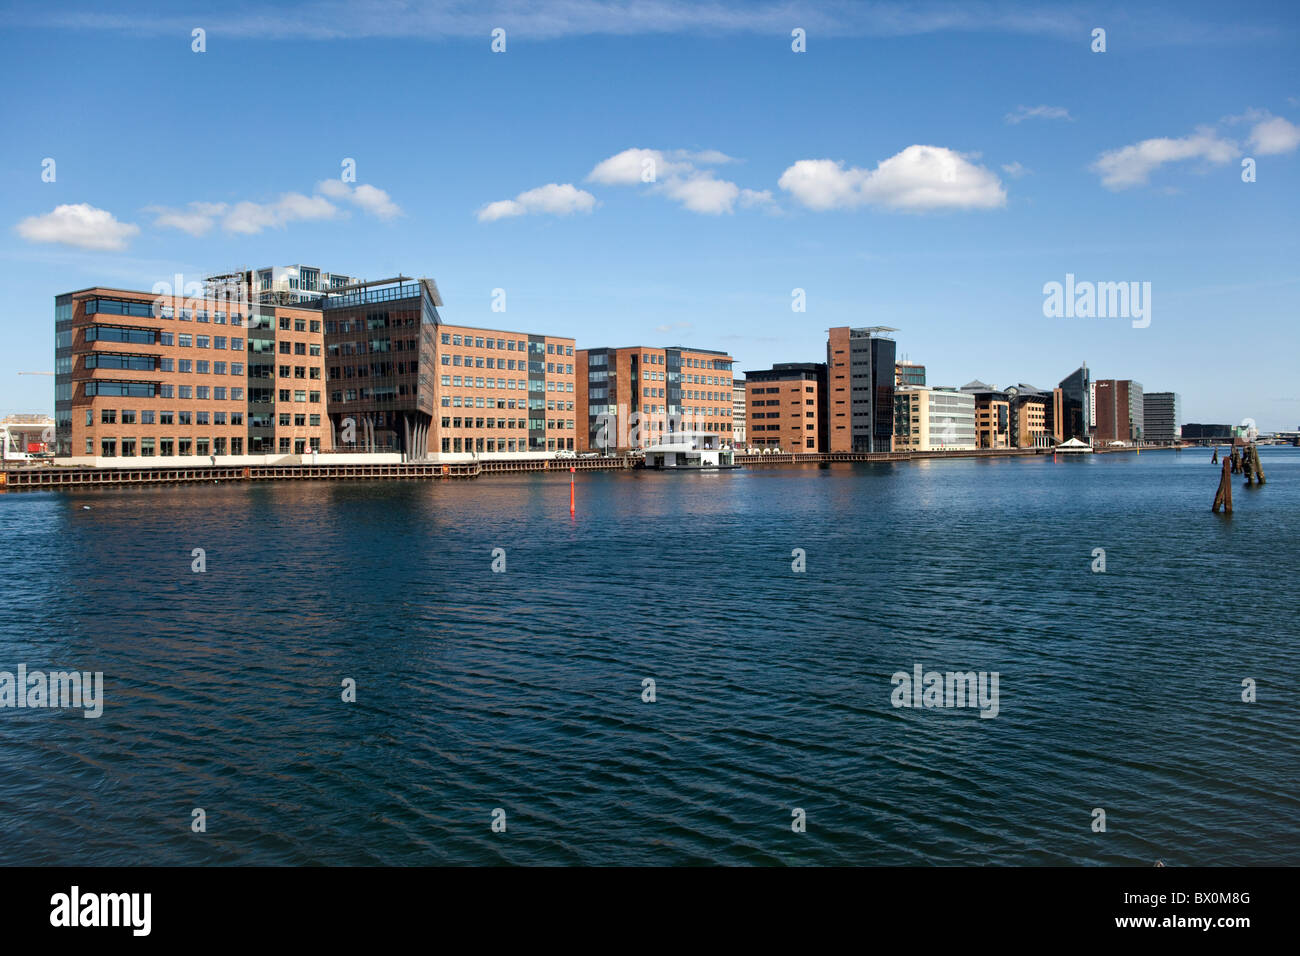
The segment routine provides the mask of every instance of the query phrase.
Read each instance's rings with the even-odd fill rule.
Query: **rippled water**
[[[1300,557],[1300,450],[1265,449],[1266,488],[1250,491],[1237,481],[1231,519],[1208,512],[1218,476],[1206,450],[1048,459],[753,468],[724,474],[579,474],[577,520],[569,517],[567,475],[527,475],[441,483],[272,483],[0,495],[0,670],[65,667],[105,672],[104,714],[0,709],[0,863],[39,863],[1056,864],[1300,864],[1300,765],[1296,589]],[[1000,672],[1000,713],[892,707],[890,675],[913,668]],[[807,811],[807,833],[791,832],[791,808]],[[191,572],[192,548],[206,549],[207,573]],[[1242,703],[1242,679],[1258,681],[1258,702]],[[190,832],[193,808],[207,811],[207,833]],[[339,699],[345,677],[358,683],[356,704]],[[791,572],[793,548],[806,550],[807,573]],[[507,833],[491,832],[493,808],[506,810]],[[506,549],[506,573],[491,572],[493,548]],[[1089,829],[1096,807],[1107,811],[1107,833]],[[1096,547],[1106,549],[1107,573],[1090,571]],[[656,681],[657,701],[641,701],[645,677]]]

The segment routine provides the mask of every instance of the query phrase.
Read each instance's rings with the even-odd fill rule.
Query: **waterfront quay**
[[[640,460],[631,456],[607,456],[596,458],[513,459],[442,463],[424,462],[343,464],[117,468],[52,466],[23,467],[0,470],[0,491],[43,490],[138,485],[257,481],[312,480],[341,480],[345,481],[471,479],[479,476],[530,472],[613,471],[634,469]],[[844,462],[897,462],[922,459],[1009,458],[1051,454],[1051,449],[1008,449],[1004,448],[943,451],[853,452],[736,455],[735,462],[745,466],[765,466]],[[1140,451],[1136,448],[1112,448],[1104,452]],[[1167,450],[1170,446],[1149,446],[1147,450]]]

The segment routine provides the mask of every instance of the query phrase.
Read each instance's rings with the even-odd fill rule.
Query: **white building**
[[[977,448],[974,394],[951,388],[920,386],[904,386],[895,388],[895,427],[894,448],[898,451],[922,451],[971,450]]]
[[[251,274],[252,296],[255,301],[290,304],[318,299],[322,294],[347,286],[354,281],[351,277],[341,274],[325,272],[316,267],[300,265],[278,267],[274,266],[252,270]]]

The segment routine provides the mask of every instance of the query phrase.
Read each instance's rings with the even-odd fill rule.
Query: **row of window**
[[[419,325],[418,313],[400,313],[395,316],[390,317],[389,313],[369,313],[367,320],[347,318],[338,320],[326,320],[325,325],[326,335],[339,333],[345,334],[381,328],[413,327]]]
[[[509,359],[495,359],[489,357],[442,353],[439,364],[445,365],[482,368],[517,371],[527,371],[539,374],[543,373],[573,375],[573,364]]]
[[[485,398],[481,396],[442,396],[441,407],[448,407],[518,409],[529,408],[539,410],[545,409],[556,411],[573,411],[574,403],[547,399],[544,406],[542,399],[530,399],[526,406],[524,400]]]
[[[543,391],[542,383],[534,380],[531,384],[526,380],[484,378],[480,377],[443,375],[440,380],[443,387],[478,387],[476,388]],[[544,390],[548,392],[574,392],[573,382],[556,382],[546,381]]]
[[[290,330],[290,325],[292,320],[292,330],[298,332],[304,332],[309,330],[313,333],[319,333],[321,330],[321,322],[315,319],[309,320],[301,318],[291,318],[287,316],[279,316],[279,328],[286,331]]]
[[[169,384],[113,382],[91,380],[84,383],[86,397],[104,396],[176,398],[185,400],[244,401],[245,390],[240,387],[175,385]]]
[[[449,417],[443,416],[441,420],[442,428],[511,429],[542,428],[543,418],[475,418]],[[549,430],[564,429],[573,429],[575,425],[574,420],[556,419],[545,419],[545,428]]]
[[[153,318],[174,319],[177,314],[173,305],[158,305],[153,302],[130,301],[101,298],[84,299],[84,313],[88,315],[99,314]],[[222,310],[214,310],[181,308],[179,316],[182,321],[195,321],[207,323],[211,317],[214,324],[226,324],[226,312]],[[230,324],[237,326],[242,324],[243,314],[239,312],[230,312]]]
[[[117,424],[170,425],[177,424],[186,425],[195,424],[197,415],[197,424],[209,424],[226,425],[229,413],[229,425],[243,425],[243,412],[210,411],[172,410],[161,410],[145,409],[138,411],[131,409],[100,409],[100,424],[113,425]],[[86,409],[86,427],[92,427],[94,423],[94,412],[90,409]],[[214,417],[209,421],[210,414]]]
[[[360,378],[365,377],[388,378],[395,376],[416,375],[420,369],[417,361],[392,363],[388,362],[378,362],[365,365],[339,367],[335,366],[330,367],[328,377],[332,380],[343,378]]]
[[[84,356],[83,365],[85,369],[136,370],[145,371],[178,372],[184,374],[209,374],[225,376],[229,367],[229,375],[243,377],[245,368],[243,363],[211,362],[207,360],[172,359],[168,357],[114,353],[89,353]]]
[[[244,451],[244,436],[201,438],[101,438],[98,444],[100,457],[134,457],[209,456],[242,455]],[[281,436],[278,441],[279,454],[303,454],[320,451],[320,441],[319,437],[305,438],[296,438]],[[85,455],[95,455],[96,440],[88,438],[85,442]],[[260,452],[264,450],[259,446],[254,452]]]
[[[494,453],[512,452],[574,450],[574,439],[545,439],[531,438],[527,439],[459,438],[443,437],[441,441],[441,449],[443,453],[460,452]]]
[[[683,399],[699,401],[732,402],[731,398],[720,392],[688,389],[682,391]],[[665,397],[665,388],[642,387],[642,397]],[[607,397],[603,390],[597,390],[602,392],[599,397]]]
[[[528,344],[522,340],[510,340],[480,336],[472,336],[442,332],[441,337],[442,344],[447,345],[526,352]],[[545,354],[573,356],[573,346],[563,346],[552,343],[546,343]],[[541,355],[541,343],[534,343],[534,351]]]
[[[327,353],[332,359],[341,356],[364,355],[368,353],[382,353],[406,351],[417,351],[419,343],[417,339],[373,339],[368,342],[363,341],[336,343],[327,346]]]

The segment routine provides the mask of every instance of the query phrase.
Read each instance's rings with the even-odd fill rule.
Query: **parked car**
[[[588,452],[587,453],[583,453],[578,456],[579,458],[588,459],[601,457],[599,452]]]
[[[574,459],[578,457],[575,451],[567,449],[563,449],[556,452],[556,459]]]

